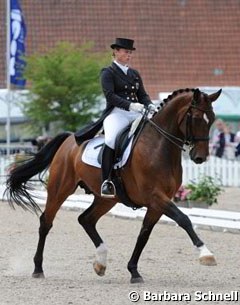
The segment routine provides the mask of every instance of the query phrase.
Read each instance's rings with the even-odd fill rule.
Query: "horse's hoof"
[[[207,256],[203,256],[199,258],[200,263],[201,265],[210,266],[216,266],[217,264],[217,263],[214,256],[212,255],[205,255]]]
[[[34,278],[45,278],[44,273],[42,272],[40,273],[33,273],[32,276]]]
[[[93,265],[93,267],[95,271],[97,274],[97,275],[102,276],[106,275],[105,274],[106,266],[104,266],[101,264],[97,262],[94,262]]]
[[[134,277],[136,278],[133,277],[131,278],[130,283],[134,284],[137,283],[144,283],[144,281],[142,277],[141,276],[139,277]]]

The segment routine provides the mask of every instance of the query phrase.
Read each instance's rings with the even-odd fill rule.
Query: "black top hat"
[[[134,40],[123,38],[116,38],[116,40],[114,44],[111,44],[111,48],[113,49],[117,48],[121,48],[129,50],[135,50],[137,49],[133,47],[134,41]]]

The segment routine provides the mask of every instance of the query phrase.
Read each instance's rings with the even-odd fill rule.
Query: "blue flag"
[[[21,87],[25,86],[26,81],[23,77],[23,71],[25,67],[26,63],[22,57],[24,56],[25,52],[25,48],[26,28],[23,16],[20,5],[19,6],[18,0],[10,0],[10,58],[9,67],[10,79],[10,83]]]

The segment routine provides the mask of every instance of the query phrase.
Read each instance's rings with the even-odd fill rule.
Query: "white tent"
[[[240,87],[222,87],[222,93],[221,94],[217,101],[216,100],[213,104],[214,111],[217,116],[230,121],[232,120],[235,121],[237,120],[240,121]],[[206,93],[210,94],[219,90],[221,87],[199,87],[200,90]],[[161,101],[162,100],[172,93],[162,92],[158,94]]]
[[[10,108],[10,120],[13,122],[21,121],[21,122],[25,120],[24,116],[20,108],[20,103],[26,101],[26,98],[24,96],[27,92],[27,90],[17,90],[15,91],[11,91]],[[6,89],[0,89],[0,110],[1,108],[0,115],[0,121],[2,124],[6,123],[7,118],[8,114],[8,101],[9,103],[8,96],[8,90]]]

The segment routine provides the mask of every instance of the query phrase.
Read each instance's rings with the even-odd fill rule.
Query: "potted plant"
[[[186,187],[187,186],[181,185],[174,197],[174,202],[178,205],[176,206],[183,207],[189,207],[188,199],[188,197],[187,199],[188,194],[192,191]]]
[[[212,205],[217,203],[218,197],[223,190],[222,189],[219,185],[221,183],[217,183],[213,177],[204,175],[199,178],[198,182],[193,181],[185,186],[186,187],[183,186],[179,189],[182,195],[180,198],[184,199],[184,201],[187,201],[187,206],[190,207],[196,207],[207,208]],[[176,194],[178,198],[179,196],[179,190]],[[174,200],[177,197],[175,196]],[[177,199],[177,203],[178,205],[178,201]]]

